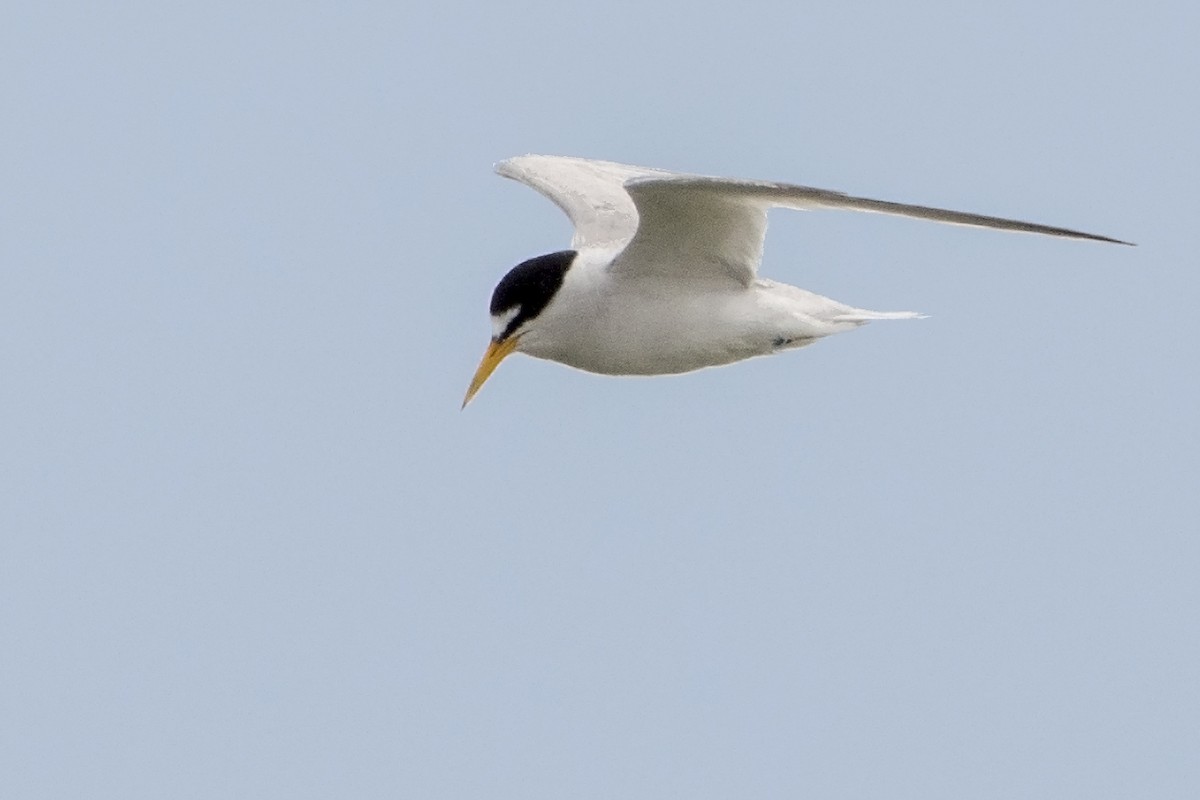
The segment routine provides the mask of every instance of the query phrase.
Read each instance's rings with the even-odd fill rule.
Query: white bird
[[[873,320],[919,318],[915,312],[876,312],[846,305],[803,289],[757,277],[770,207],[801,209],[833,208],[901,215],[955,224],[1125,244],[1116,239],[1057,227],[950,210],[855,197],[839,192],[789,184],[699,176],[580,158],[528,155],[499,162],[495,171],[532,187],[560,206],[576,228],[570,249],[527,260],[510,270],[494,289],[490,307],[494,335],[462,401],[464,408],[503,359],[515,351],[608,375],[653,375],[681,373],[798,348]]]

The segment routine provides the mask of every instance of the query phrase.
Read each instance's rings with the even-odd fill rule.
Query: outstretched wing
[[[497,174],[525,183],[551,200],[565,212],[575,227],[572,248],[622,246],[632,239],[638,227],[639,213],[624,185],[631,180],[668,176],[669,172],[609,162],[558,156],[526,155],[499,162],[495,168]]]
[[[1065,228],[953,210],[852,196],[840,192],[789,184],[673,174],[632,179],[625,185],[641,219],[635,235],[612,268],[629,274],[654,272],[695,280],[703,278],[706,271],[748,283],[754,278],[761,257],[768,209],[775,206],[797,209],[840,209],[898,215],[952,224],[1124,244],[1129,242]]]
[[[575,227],[572,247],[625,247],[611,265],[614,272],[632,275],[659,274],[685,280],[731,279],[748,284],[754,279],[761,257],[769,208],[777,206],[798,209],[832,208],[898,215],[953,224],[1124,244],[1129,242],[1070,229],[960,211],[856,197],[840,192],[790,184],[698,176],[609,162],[568,157],[527,155],[500,162],[495,168],[499,174],[525,183],[552,200],[568,215]]]

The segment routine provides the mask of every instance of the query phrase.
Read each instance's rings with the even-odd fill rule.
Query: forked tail
[[[854,322],[858,323],[879,320],[925,319],[928,315],[909,311],[895,312],[879,312],[862,309],[853,309],[852,311],[834,316],[830,321],[839,322]]]

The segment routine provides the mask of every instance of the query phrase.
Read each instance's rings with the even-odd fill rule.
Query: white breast
[[[605,268],[611,255],[582,252],[555,298],[521,339],[520,351],[591,372],[619,375],[649,375],[679,373],[720,365],[772,352],[782,330],[793,330],[797,323],[792,310],[775,303],[763,282],[747,288],[734,280],[717,278],[699,282],[682,282],[656,276],[636,277],[614,276]]]

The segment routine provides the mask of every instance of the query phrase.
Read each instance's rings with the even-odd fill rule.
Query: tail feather
[[[864,322],[876,320],[924,319],[928,316],[917,312],[906,311],[900,312],[878,312],[861,309],[855,309],[850,312],[837,315],[830,319],[835,322]]]

